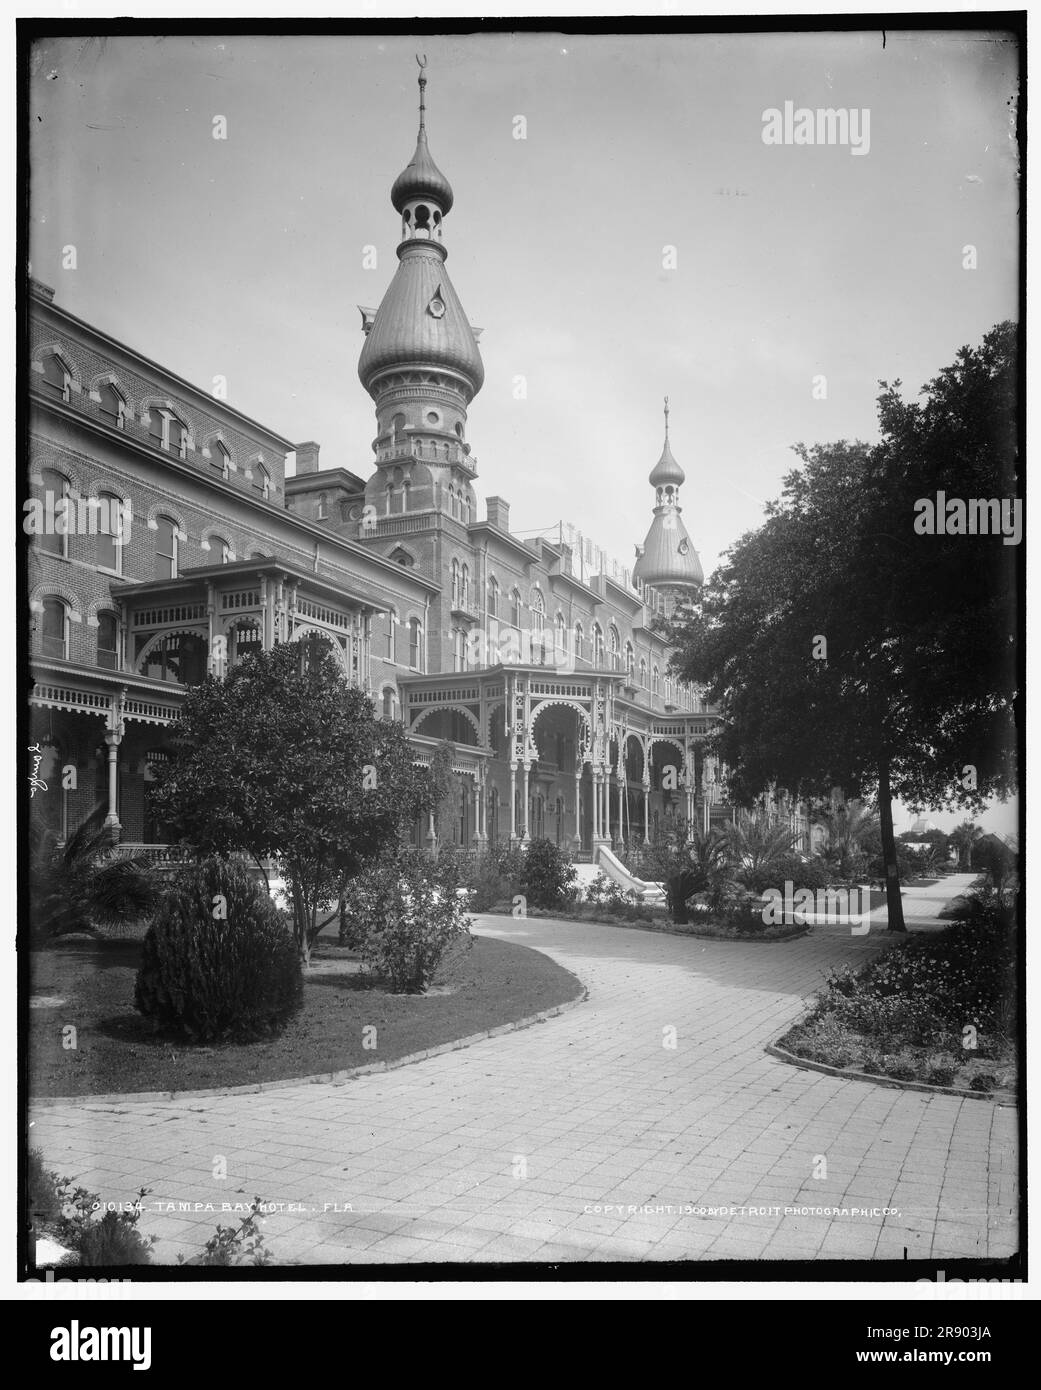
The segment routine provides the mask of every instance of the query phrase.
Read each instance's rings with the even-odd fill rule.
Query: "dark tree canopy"
[[[685,678],[705,685],[724,716],[717,749],[729,767],[731,794],[744,805],[773,785],[814,800],[839,784],[850,797],[877,796],[888,875],[895,864],[890,805],[894,795],[913,807],[961,805],[975,809],[1015,788],[1017,579],[1022,549],[999,534],[921,534],[921,499],[963,499],[1013,499],[1017,492],[1017,329],[1004,322],[924,388],[921,402],[903,402],[898,383],[883,383],[879,404],[881,440],[876,446],[843,442],[795,449],[802,465],[785,477],[781,499],[769,505],[764,524],[735,543],[676,637],[681,651],[676,667]]]
[[[157,796],[160,812],[180,837],[205,853],[248,852],[258,859],[275,855],[282,865],[293,897],[296,936],[305,959],[320,923],[318,913],[337,900],[344,884],[369,861],[398,842],[439,793],[430,770],[417,766],[401,725],[377,718],[371,698],[347,681],[324,644],[305,640],[251,655],[221,680],[209,678],[188,692],[183,713],[173,732],[181,747],[177,757],[162,769]]]

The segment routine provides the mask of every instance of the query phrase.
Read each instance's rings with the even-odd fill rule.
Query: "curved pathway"
[[[112,1201],[129,1201],[142,1184],[152,1188],[138,1229],[157,1235],[156,1262],[197,1254],[217,1223],[234,1224],[233,1207],[257,1195],[277,1205],[263,1227],[276,1263],[623,1260],[1002,1257],[1016,1252],[1016,1119],[1013,1107],[887,1088],[793,1068],[762,1051],[802,1012],[827,968],[861,960],[884,944],[876,923],[865,937],[835,926],[785,944],[754,945],[692,939],[601,925],[480,917],[474,930],[544,950],[589,985],[589,1001],[539,1025],[395,1070],[336,1084],[297,1084],[264,1093],[153,1102],[59,1104],[35,1109],[31,1136],[49,1165]],[[963,875],[906,895],[909,917],[918,927],[971,879]]]

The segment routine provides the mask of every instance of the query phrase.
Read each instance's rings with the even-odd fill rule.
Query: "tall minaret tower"
[[[378,472],[367,488],[382,514],[381,499],[403,484],[413,496],[397,510],[446,504],[450,492],[472,495],[470,484],[477,471],[466,438],[467,406],[483,385],[484,369],[477,343],[479,331],[472,329],[445,268],[444,222],[454,203],[453,189],[430,156],[425,119],[426,60],[419,60],[419,129],[415,154],[391,187],[391,202],[401,218],[401,241],[397,248],[399,266],[378,310],[361,309],[365,341],[359,361],[359,377],[376,406],[377,435],[373,445]]]
[[[649,476],[649,482],[655,490],[655,504],[652,523],[643,546],[636,548],[637,557],[633,572],[634,579],[663,593],[673,609],[692,601],[704,580],[702,566],[681,518],[678,490],[685,480],[685,474],[671,452],[669,437],[669,400],[664,397],[665,439],[661,456]]]

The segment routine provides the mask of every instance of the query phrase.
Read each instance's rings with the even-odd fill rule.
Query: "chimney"
[[[505,532],[509,532],[509,503],[499,496],[487,498],[487,520],[489,524]]]
[[[320,447],[318,443],[311,441],[296,445],[296,471],[297,477],[319,471],[319,453]]]

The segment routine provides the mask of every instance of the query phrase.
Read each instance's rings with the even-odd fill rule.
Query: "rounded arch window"
[[[104,669],[116,669],[118,665],[118,620],[115,614],[108,612],[103,612],[98,615],[97,642],[97,665]]]
[[[415,224],[418,229],[429,229],[430,221],[430,210],[426,206],[422,204],[416,207],[415,216]]]

